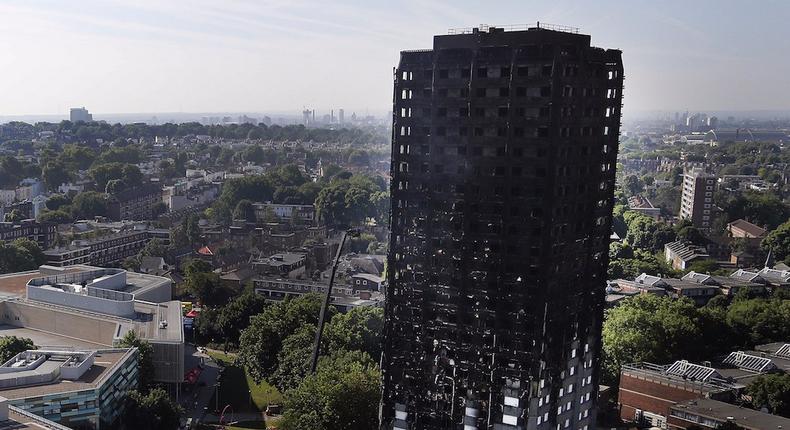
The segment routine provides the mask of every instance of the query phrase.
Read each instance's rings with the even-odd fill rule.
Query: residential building
[[[683,241],[677,241],[665,244],[664,249],[665,259],[667,263],[670,263],[675,270],[685,270],[695,261],[707,259],[710,257],[705,248]]]
[[[665,429],[670,407],[677,403],[705,397],[723,400],[731,400],[735,388],[713,368],[681,360],[669,365],[658,365],[650,363],[638,363],[623,365],[621,369],[618,401],[621,419]]]
[[[648,198],[639,195],[635,195],[628,198],[628,202],[629,210],[641,213],[650,217],[656,220],[660,219],[661,213],[661,208],[656,208]]]
[[[0,241],[12,241],[21,238],[25,238],[37,243],[41,249],[47,249],[55,243],[57,232],[57,225],[50,223],[40,223],[31,218],[18,223],[0,222]]]
[[[706,173],[702,168],[692,168],[684,173],[682,186],[680,218],[685,219],[689,219],[695,227],[706,230],[710,228],[714,214],[713,195],[716,183],[716,176]]]
[[[382,287],[384,283],[384,278],[375,275],[364,273],[358,273],[351,276],[350,282],[352,282],[355,288],[358,289],[376,291],[383,291]]]
[[[254,291],[263,296],[269,301],[276,302],[310,293],[325,295],[328,287],[328,281],[297,280],[268,277],[258,277],[253,280]],[[339,312],[347,312],[355,307],[364,306],[383,306],[384,297],[382,293],[356,289],[352,286],[336,283],[333,287],[330,302]]]
[[[271,275],[293,279],[300,278],[305,275],[305,270],[306,254],[302,253],[278,253],[265,258],[254,260],[251,265],[256,273],[264,275]]]
[[[695,400],[737,401],[748,385],[760,376],[770,373],[785,372],[790,371],[790,344],[782,343],[776,343],[757,346],[758,351],[733,351],[719,361],[696,364],[681,359],[669,365],[659,365],[648,363],[635,363],[622,366],[620,376],[618,401],[621,418],[626,421],[633,421],[639,424],[663,428],[686,428],[671,425],[673,412],[676,405]]]
[[[743,219],[739,219],[727,224],[727,230],[730,236],[734,238],[759,239],[764,238],[768,231]]]
[[[515,429],[595,428],[600,342],[620,118],[623,72],[620,51],[590,47],[590,37],[570,28],[538,26],[509,29],[483,26],[434,37],[433,50],[403,51],[395,71],[391,182],[392,209],[384,335],[382,429],[500,428]]]
[[[127,258],[137,255],[152,239],[160,237],[161,233],[169,234],[168,230],[144,229],[123,231],[87,240],[76,240],[67,246],[44,250],[46,264],[59,267],[69,266],[77,264],[85,264],[103,266],[119,265]]]
[[[29,414],[58,423],[66,428],[81,428],[110,429],[118,427],[121,414],[125,408],[125,393],[138,388],[138,358],[136,349],[120,348],[82,350],[42,349],[21,352],[0,366],[0,396],[7,399],[6,403],[32,419]],[[51,427],[43,425],[37,429]],[[0,428],[5,428],[0,421]],[[1,411],[5,405],[0,405]]]
[[[761,283],[746,281],[730,277],[697,273],[692,271],[682,277],[681,280],[712,286],[718,288],[719,293],[730,298],[734,297],[741,289],[746,289],[750,297],[763,296],[767,293],[765,285]]]
[[[790,419],[728,403],[706,398],[697,398],[671,406],[666,424],[666,428],[675,430],[691,428],[714,429],[721,428],[724,424],[729,422],[740,428],[748,430],[757,430],[790,428]]]
[[[315,207],[311,205],[281,204],[267,203],[254,203],[255,216],[258,222],[270,222],[275,221],[300,223],[309,224],[314,224],[316,219]]]
[[[92,113],[91,115],[88,110],[83,107],[79,108],[70,108],[70,122],[75,123],[80,121],[85,122],[89,122],[93,121]]]
[[[151,220],[155,218],[155,211],[157,204],[162,203],[162,191],[161,186],[154,184],[147,184],[135,188],[111,195],[108,204],[108,217],[116,221],[127,220]]]

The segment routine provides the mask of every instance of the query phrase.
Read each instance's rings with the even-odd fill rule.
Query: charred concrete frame
[[[600,341],[623,85],[621,51],[590,47],[590,36],[536,27],[517,31],[488,27],[458,34],[435,36],[433,50],[404,51],[394,75],[391,236],[388,269],[381,420],[381,429],[594,429],[594,404],[597,393]]]

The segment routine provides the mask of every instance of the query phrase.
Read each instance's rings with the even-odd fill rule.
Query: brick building
[[[155,217],[155,208],[159,203],[163,203],[161,186],[154,184],[147,184],[115,194],[110,195],[108,201],[108,217],[116,221],[127,220],[153,220]]]

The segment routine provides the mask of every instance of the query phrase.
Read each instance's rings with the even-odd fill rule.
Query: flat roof
[[[0,336],[14,336],[31,339],[36,346],[45,349],[48,347],[61,347],[68,346],[80,349],[98,349],[105,348],[112,345],[110,343],[104,344],[96,343],[81,339],[66,336],[41,330],[23,327],[18,327],[4,324],[0,326]]]
[[[759,430],[790,428],[790,419],[718,401],[705,398],[700,398],[671,406],[670,409],[681,411],[709,418],[723,422],[729,420],[733,421],[740,426],[750,429],[761,429]]]
[[[26,284],[32,279],[42,277],[50,276],[49,274],[43,273],[38,269],[34,270],[0,275],[0,295],[9,296],[24,297],[26,294]],[[68,266],[63,273],[76,273],[91,270],[93,267],[78,265],[76,266]]]
[[[29,429],[40,430],[44,429],[48,430],[57,429],[66,429],[67,427],[58,424],[54,422],[22,410],[11,406],[8,411],[8,420],[0,422],[0,430],[20,430]]]
[[[90,390],[97,388],[105,378],[109,376],[113,371],[115,367],[126,360],[132,353],[132,349],[106,349],[97,351],[93,366],[76,381],[60,380],[47,384],[6,389],[0,389],[0,396],[13,400],[67,392]]]

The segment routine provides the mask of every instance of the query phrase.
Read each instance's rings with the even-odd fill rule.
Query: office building
[[[130,331],[147,340],[153,348],[154,380],[167,384],[175,390],[184,378],[184,338],[180,301],[171,301],[171,282],[168,278],[129,272],[119,269],[106,269],[79,265],[66,268],[42,267],[37,271],[0,275],[0,295],[4,300],[0,301],[0,336],[14,336],[30,338],[37,347],[85,349],[104,349],[117,347],[121,339]]]
[[[434,38],[433,50],[403,51],[395,73],[391,188],[392,206],[384,330],[382,429],[593,429],[597,393],[600,341],[620,119],[623,72],[620,51],[590,47],[591,38],[572,28],[539,26],[516,29],[489,27],[457,30]]]
[[[344,109],[340,108],[342,109],[339,109],[338,117],[338,121],[340,125],[343,125],[345,123],[344,116]]]
[[[710,228],[713,218],[713,195],[716,182],[715,176],[706,172],[700,168],[692,168],[684,173],[683,178],[680,213],[680,218],[690,220],[695,227],[706,230]]]
[[[89,122],[93,121],[92,114],[90,114],[88,110],[83,107],[79,108],[70,108],[70,122],[74,123],[82,121],[83,122]]]
[[[28,414],[56,422],[69,428],[84,428],[103,429],[118,428],[118,420],[125,406],[125,393],[138,387],[138,362],[136,349],[116,348],[95,350],[40,349],[21,352],[0,366],[0,396],[7,399],[8,404]],[[35,428],[50,428],[44,425]]]

